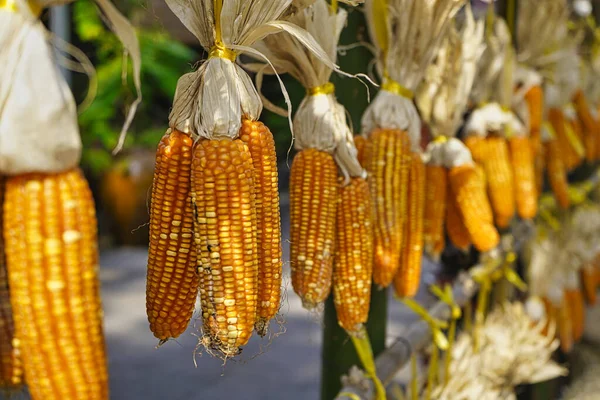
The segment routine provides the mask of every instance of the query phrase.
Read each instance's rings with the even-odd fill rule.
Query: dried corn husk
[[[325,52],[307,32],[292,23],[277,19],[297,9],[292,7],[292,0],[223,0],[221,16],[216,16],[213,7],[214,0],[166,0],[171,10],[198,39],[201,45],[212,54],[197,70],[181,77],[178,83],[172,111],[169,118],[171,128],[191,133],[195,136],[209,139],[224,138],[237,138],[243,118],[257,121],[262,111],[261,99],[249,76],[235,61],[235,57],[242,52],[267,61],[261,53],[250,47],[257,42],[274,33],[285,32],[295,37],[321,61],[332,69],[338,69]],[[221,44],[217,42],[216,18],[219,18],[222,32]]]
[[[465,1],[461,0],[390,0],[386,1],[376,0],[367,0],[365,7],[370,34],[377,49],[377,70],[382,79],[392,81],[402,86],[408,93],[404,96],[385,90],[381,90],[366,111],[362,121],[362,132],[367,134],[378,128],[403,130],[409,133],[414,151],[419,151],[421,129],[419,116],[409,93],[415,92],[433,58],[442,38],[446,32],[452,18]]]
[[[453,351],[453,356],[450,368],[452,372],[448,386],[435,389],[433,398],[455,399],[515,399],[514,389],[517,385],[538,383],[566,374],[566,370],[551,360],[552,353],[558,346],[558,341],[541,334],[545,321],[535,324],[527,315],[521,303],[506,303],[495,308],[486,319],[479,333],[479,352],[474,352],[473,337],[465,331],[459,337]],[[457,391],[462,396],[456,396]]]
[[[423,82],[420,86],[416,97],[417,105],[423,119],[429,126],[434,137],[442,136],[454,137],[462,122],[463,115],[466,109],[472,87],[475,79],[477,64],[485,48],[483,44],[484,25],[482,21],[475,21],[470,6],[466,6],[466,19],[460,31],[456,24],[452,24],[440,47],[437,52],[434,62],[428,67]]]
[[[77,121],[77,111],[73,97],[57,66],[54,52],[48,40],[48,32],[38,17],[43,8],[69,3],[74,0],[42,0],[34,3],[23,0],[15,0],[0,7],[0,62],[0,173],[10,175],[35,172],[56,173],[72,168],[79,163],[82,147]],[[137,38],[132,27],[109,0],[96,0],[109,25],[120,39],[133,61],[134,80],[138,93],[138,98],[132,105],[122,130],[122,139],[130,124],[141,97],[140,86],[140,53]]]
[[[295,146],[298,150],[312,148],[331,153],[336,160],[342,174],[346,179],[350,177],[366,177],[366,173],[358,161],[353,139],[353,134],[347,123],[345,108],[336,100],[333,88],[322,93],[314,94],[315,88],[325,88],[329,83],[333,69],[309,51],[293,35],[282,34],[266,38],[254,47],[267,57],[272,64],[252,64],[247,67],[258,72],[257,79],[260,83],[262,73],[289,73],[307,89],[307,94],[298,108],[293,122]],[[342,30],[346,24],[347,12],[339,8],[335,14],[331,12],[330,5],[324,0],[317,0],[312,6],[290,18],[290,22],[304,29],[311,34],[332,60],[336,60],[338,43]]]

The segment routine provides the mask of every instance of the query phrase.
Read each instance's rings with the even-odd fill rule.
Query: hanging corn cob
[[[3,209],[5,184],[4,182],[5,178],[0,175],[0,344],[0,390],[10,390],[19,389],[23,384],[23,372],[20,354],[20,343],[15,334],[15,330],[9,290],[8,273],[6,263],[4,247],[4,240],[2,231]]]
[[[9,290],[16,336],[12,343],[19,349],[30,395],[35,400],[108,399],[108,380],[98,276],[97,224],[91,191],[82,173],[77,167],[81,152],[81,141],[77,125],[76,105],[55,61],[54,50],[47,41],[48,35],[42,22],[38,18],[43,8],[70,2],[49,0],[36,3],[21,1],[0,3],[0,57],[3,61],[0,72],[0,175],[6,175],[6,194],[3,206],[2,231]],[[131,106],[121,133],[121,144],[140,99],[140,52],[134,29],[108,0],[96,0],[97,4],[132,58],[134,81],[138,97]],[[3,335],[12,334],[10,323],[5,323]],[[7,288],[5,278],[1,288],[5,297]],[[19,384],[21,379],[15,374],[14,383]],[[65,52],[74,53],[68,46]]]
[[[147,280],[146,307],[151,330],[161,341],[177,337],[185,331],[193,313],[198,291],[198,273],[196,269],[196,250],[193,235],[193,217],[190,193],[193,141],[189,135],[178,131],[169,131],[160,142],[157,152],[150,213],[150,238]]]
[[[465,1],[459,0],[436,0],[428,2],[419,2],[408,0],[371,0],[366,3],[367,19],[371,36],[378,50],[377,69],[383,81],[382,88],[363,116],[362,131],[369,141],[366,166],[370,176],[371,193],[375,208],[375,255],[374,282],[381,287],[387,287],[393,280],[400,267],[400,255],[403,241],[411,247],[422,248],[418,236],[406,238],[403,234],[406,220],[419,216],[407,214],[408,194],[407,189],[412,152],[420,154],[420,144],[421,130],[419,117],[412,101],[414,93],[434,55],[441,38],[447,30],[451,18]],[[402,274],[415,274],[420,265],[403,268]],[[414,20],[407,24],[406,15],[415,15]],[[412,40],[416,36],[420,37],[419,41]]]
[[[586,159],[588,162],[592,162],[596,160],[597,146],[600,146],[597,142],[600,136],[598,132],[599,124],[592,114],[592,110],[584,93],[582,90],[578,90],[574,95],[573,100],[577,113],[582,125],[586,154]]]
[[[331,69],[336,68],[323,50],[307,32],[287,22],[276,20],[299,10],[299,4],[284,0],[271,1],[253,0],[242,6],[240,0],[202,0],[200,7],[183,0],[170,0],[166,3],[199,40],[201,44],[209,53],[209,58],[198,70],[180,78],[170,118],[170,129],[191,135],[196,144],[193,149],[190,187],[194,221],[194,230],[204,334],[201,341],[204,346],[224,357],[235,356],[248,341],[254,328],[263,336],[268,328],[268,323],[279,310],[281,275],[281,240],[274,141],[268,129],[258,121],[262,108],[262,102],[248,75],[235,63],[238,54],[245,52],[261,58],[260,52],[248,47],[271,33],[284,31],[297,38]]]
[[[97,268],[98,263],[95,210],[91,193],[81,172],[77,168],[60,174],[30,174],[7,178],[3,226],[5,241],[11,300],[29,390],[34,399],[108,399],[108,381]]]
[[[290,205],[292,286],[307,309],[312,309],[322,304],[330,294],[332,286],[339,324],[351,334],[358,334],[368,315],[372,274],[372,210],[365,173],[359,163],[351,132],[346,122],[345,111],[335,98],[335,88],[329,81],[332,69],[303,49],[294,37],[281,36],[274,38],[266,38],[257,48],[267,55],[277,71],[290,73],[306,88],[307,94],[294,118],[295,145],[299,152],[292,165],[290,183]],[[289,20],[310,32],[333,60],[336,56],[337,44],[347,17],[346,10],[332,8],[325,0],[318,0],[308,9]]]
[[[572,171],[581,165],[585,159],[585,152],[583,130],[581,122],[578,118],[577,114],[574,108],[573,104],[568,104],[561,111],[564,118],[564,124],[562,129],[559,133],[559,129],[555,127],[556,132],[559,137],[563,136],[562,140],[565,144],[560,145],[564,150],[564,157],[565,165],[568,171]]]
[[[510,35],[503,21],[499,20],[495,22],[493,34],[487,35],[487,48],[479,64],[479,74],[481,78],[475,85],[471,95],[472,101],[480,106],[472,113],[467,122],[466,129],[465,143],[471,152],[475,162],[484,169],[487,189],[497,226],[503,229],[508,227],[516,211],[516,189],[514,173],[511,163],[508,140],[514,133],[509,130],[513,127],[514,115],[508,110],[512,100],[513,89],[512,74],[514,66],[514,56],[510,41]],[[504,70],[499,69],[498,62],[505,66]]]
[[[461,249],[466,250],[470,244],[470,238],[462,220],[462,216],[454,198],[448,191],[448,158],[446,154],[448,139],[454,136],[462,122],[462,116],[467,106],[468,96],[476,76],[476,65],[484,49],[482,44],[484,30],[483,21],[475,23],[471,10],[467,5],[466,19],[460,32],[455,25],[451,27],[436,55],[435,60],[428,68],[425,78],[419,89],[416,100],[421,115],[430,128],[434,139],[427,147],[426,154],[428,161],[426,169],[426,187],[424,221],[424,248],[432,258],[438,259],[445,246],[444,221],[448,222],[448,230],[452,242]]]

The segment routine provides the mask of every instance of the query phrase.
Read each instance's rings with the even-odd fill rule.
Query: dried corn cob
[[[567,126],[567,122],[561,109],[551,108],[549,112],[548,118],[554,130],[561,151],[560,155],[564,165],[567,170],[572,170],[581,164],[584,157],[579,155],[569,139],[566,130]]]
[[[535,217],[537,213],[537,197],[538,199],[536,184],[534,160],[530,138],[524,137],[515,137],[509,139],[511,162],[514,173],[516,192],[515,194],[518,214],[523,219],[531,219]]]
[[[248,147],[239,139],[206,140],[201,138],[195,145],[192,172],[192,200],[195,216],[195,240],[197,249],[204,336],[203,341],[207,347],[219,351],[225,358],[239,354],[240,347],[247,343],[252,333],[256,319],[258,295],[258,267],[257,222],[255,198],[254,168]]]
[[[469,233],[472,243],[478,250],[483,252],[488,251],[496,247],[499,243],[500,238],[498,232],[493,225],[493,216],[490,205],[485,190],[485,182],[482,175],[475,166],[468,164],[451,169],[449,175],[449,179],[452,192],[455,197],[465,225]]]
[[[401,298],[411,298],[416,295],[420,285],[421,267],[423,252],[423,225],[425,201],[425,181],[426,177],[425,166],[420,155],[412,152],[408,186],[408,193],[407,214],[404,230],[402,249],[400,260],[400,267],[394,278],[394,286],[397,296]]]
[[[543,120],[543,113],[544,95],[542,87],[539,85],[535,85],[530,88],[525,95],[525,100],[528,106],[530,127],[530,134],[532,150],[534,156],[540,150],[541,144],[541,128]]]
[[[476,163],[480,164],[485,161],[488,156],[488,149],[487,142],[485,137],[475,135],[471,135],[464,139],[464,143],[471,153],[473,159]]]
[[[486,157],[481,163],[485,171],[490,201],[495,218],[496,224],[501,228],[508,228],[515,213],[515,192],[514,177],[510,162],[508,146],[506,139],[502,137],[494,136],[490,136],[486,138]]]
[[[312,309],[324,302],[331,292],[334,252],[336,215],[336,205],[338,198],[337,166],[332,156],[328,153],[313,149],[307,149],[300,152],[295,158],[291,169],[290,184],[290,209],[291,241],[290,245],[291,257],[292,283],[294,290],[302,300],[304,308]]]
[[[457,248],[463,251],[467,251],[471,245],[471,239],[470,234],[464,223],[462,214],[459,208],[456,197],[453,192],[449,184],[447,190],[448,194],[447,205],[445,216],[445,224],[450,242]]]
[[[565,293],[558,307],[555,303],[555,307],[557,307],[558,329],[558,336],[560,340],[560,344],[561,350],[565,353],[569,353],[573,346],[573,323],[571,315],[571,311],[567,295]]]
[[[410,165],[410,141],[406,132],[391,130],[376,130],[370,134],[366,168],[370,177],[369,181],[372,198],[374,202],[375,216],[374,234],[375,240],[375,260],[373,276],[374,282],[381,287],[386,287],[390,285],[399,267],[399,261],[407,202],[407,187]]]
[[[579,118],[582,124],[584,135],[584,143],[586,151],[586,159],[589,163],[595,160],[597,151],[596,147],[600,145],[598,142],[598,126],[591,113],[589,105],[583,91],[579,90],[574,97],[574,103]]]
[[[24,368],[26,372],[29,390],[33,399],[48,400],[91,399],[108,399],[107,371],[102,323],[102,314],[97,273],[98,263],[95,210],[91,193],[83,174],[77,169],[54,175],[31,174],[7,178],[4,211],[5,246],[15,327],[19,337]]]
[[[276,150],[273,135],[263,123],[246,120],[242,126],[240,139],[247,144],[252,157],[255,172],[256,205],[258,236],[258,254],[259,260],[258,273],[259,277],[258,284],[258,308],[255,328],[258,334],[263,336],[267,333],[269,321],[277,314],[280,304],[282,269],[281,224],[278,185],[278,176]]]
[[[584,266],[581,270],[581,283],[583,287],[586,300],[589,305],[594,306],[597,301],[597,285],[594,266],[590,264]]]
[[[568,190],[567,174],[560,153],[560,147],[558,142],[555,138],[544,143],[545,151],[545,159],[547,167],[548,176],[553,193],[560,207],[567,209],[570,205],[570,200]]]
[[[357,150],[357,157],[359,162],[361,166],[365,167],[366,165],[366,156],[367,152],[368,140],[363,136],[354,136],[354,143]]]
[[[23,384],[23,372],[18,338],[15,336],[15,332],[12,309],[10,301],[8,274],[5,257],[4,246],[4,241],[2,233],[2,212],[0,212],[0,389],[19,389]],[[0,210],[2,209],[4,194],[4,177],[0,176]]]
[[[578,288],[570,288],[565,291],[572,323],[572,337],[574,342],[579,342],[583,336],[585,320],[585,304],[581,290]]]
[[[439,257],[445,247],[444,222],[446,212],[448,181],[448,174],[447,169],[441,166],[429,165],[426,168],[426,186],[424,220],[424,249],[435,258]]]
[[[169,132],[163,137],[158,146],[152,192],[148,265],[146,293],[146,308],[151,330],[157,338],[163,341],[180,336],[185,331],[193,313],[198,292],[198,274],[196,266],[196,252],[193,234],[193,215],[190,195],[193,139],[188,135],[175,130]]]
[[[334,264],[333,281],[334,301],[340,326],[351,334],[357,334],[360,330],[362,325],[367,321],[369,309],[373,266],[372,215],[372,207],[368,183],[363,178],[353,178],[349,185],[340,188],[340,204],[337,209],[336,255]]]

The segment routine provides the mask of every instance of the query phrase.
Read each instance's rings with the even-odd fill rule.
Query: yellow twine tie
[[[414,92],[388,77],[385,77],[383,82],[381,86],[381,90],[384,90],[402,97],[404,97],[410,100],[414,99]]]
[[[214,58],[221,58],[226,59],[232,62],[236,62],[237,55],[235,51],[226,48],[224,45],[220,44],[215,44],[212,48],[209,53],[209,59]]]
[[[4,10],[10,12],[14,12],[14,13],[18,12],[18,8],[17,4],[15,0],[0,0],[0,10]],[[31,13],[37,17],[40,16],[43,9],[41,5],[36,2],[32,0],[29,0],[27,3],[30,9]]]
[[[545,128],[549,135],[551,139],[555,139],[556,137],[556,132],[553,127],[552,124],[547,121],[544,121],[542,126]]]
[[[565,132],[570,145],[571,145],[579,157],[585,157],[585,149],[580,139],[577,135],[569,121],[564,121],[565,128]]]
[[[307,93],[309,96],[326,95],[333,94],[335,91],[335,86],[333,83],[329,82],[323,85],[312,88],[307,89]]]
[[[448,137],[441,135],[434,138],[433,143],[438,144],[442,144],[448,142]]]

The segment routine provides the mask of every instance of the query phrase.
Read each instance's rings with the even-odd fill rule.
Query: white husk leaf
[[[262,110],[261,98],[247,74],[241,67],[226,58],[215,57],[209,59],[196,71],[182,76],[178,83],[172,111],[169,118],[171,127],[186,132],[209,139],[226,137],[237,138],[243,118],[257,121]],[[258,58],[263,58],[262,54],[248,47],[274,33],[285,32],[295,37],[324,63],[335,69],[336,67],[324,51],[307,32],[288,22],[277,20],[290,11],[292,0],[224,0],[221,16],[222,40],[225,47],[238,53],[246,53]],[[207,51],[214,47],[216,35],[214,20],[213,0],[165,0],[174,13],[195,36]]]
[[[475,22],[470,6],[467,6],[465,23],[459,32],[456,26],[451,26],[438,51],[434,62],[428,67],[424,82],[420,85],[416,98],[418,107],[423,119],[429,126],[434,137],[441,136],[454,137],[462,122],[463,115],[466,109],[470,93],[476,73],[476,68],[479,58],[484,50],[483,42],[484,26],[483,21]]]
[[[294,117],[294,132],[295,146],[298,150],[313,148],[331,153],[335,157],[343,177],[366,177],[366,173],[358,161],[352,133],[347,122],[345,109],[336,99],[334,94],[320,94],[316,95],[306,95]],[[254,47],[269,59],[278,73],[288,73],[298,80],[306,89],[321,87],[330,81],[333,69],[309,51],[295,38],[287,34],[280,34],[264,38],[262,42],[257,43]],[[290,18],[291,22],[310,33],[333,61],[336,59],[338,42],[346,22],[347,12],[340,8],[335,15],[330,12],[330,7],[326,0],[317,0],[312,6]],[[274,73],[270,65],[251,64],[248,68],[260,73]]]
[[[545,96],[545,106],[546,110],[553,108],[561,108],[570,103],[575,93],[580,88],[580,58],[578,54],[577,48],[573,46],[567,49],[563,49],[561,56],[556,61],[553,66],[551,75],[553,79],[546,79],[544,90]]]
[[[452,372],[448,386],[435,388],[433,398],[439,399],[464,399],[468,400],[483,399],[503,400],[509,398],[515,398],[514,389],[519,384],[532,384],[566,375],[567,370],[550,359],[558,346],[558,341],[541,333],[545,321],[536,324],[527,315],[521,303],[505,303],[495,308],[486,319],[479,335],[479,352],[474,352],[473,337],[465,331],[459,337],[453,349],[453,356],[450,368]]]
[[[72,95],[57,65],[54,52],[48,41],[49,36],[42,22],[33,14],[26,1],[16,0],[17,11],[0,10],[0,57],[3,61],[0,65],[0,174],[15,175],[34,172],[55,173],[70,169],[79,163],[82,147],[78,125],[76,106]],[[132,105],[122,130],[122,139],[129,126],[141,97],[140,90],[140,52],[135,32],[129,23],[108,0],[95,0],[107,18],[108,25],[118,36],[132,57],[134,74],[134,82],[138,91],[138,98]],[[37,2],[42,8],[68,3],[72,0],[44,0]]]
[[[381,17],[373,13],[373,0],[366,0],[365,7],[369,29],[378,52],[377,67],[380,77],[386,72],[392,80],[414,92],[421,81],[452,18],[465,2],[464,0],[389,0],[387,21],[388,39],[387,51],[383,51],[375,33],[376,25],[382,23]],[[412,100],[382,90],[377,95],[364,114],[362,122],[362,130],[365,135],[378,128],[403,130],[409,133],[414,151],[418,151],[421,131],[420,120]]]
[[[486,37],[486,46],[477,66],[477,75],[471,93],[471,100],[473,104],[480,105],[488,102],[491,100],[501,73],[503,69],[508,51],[512,46],[510,33],[504,21],[500,19],[496,19],[494,25],[494,29],[490,35]]]

